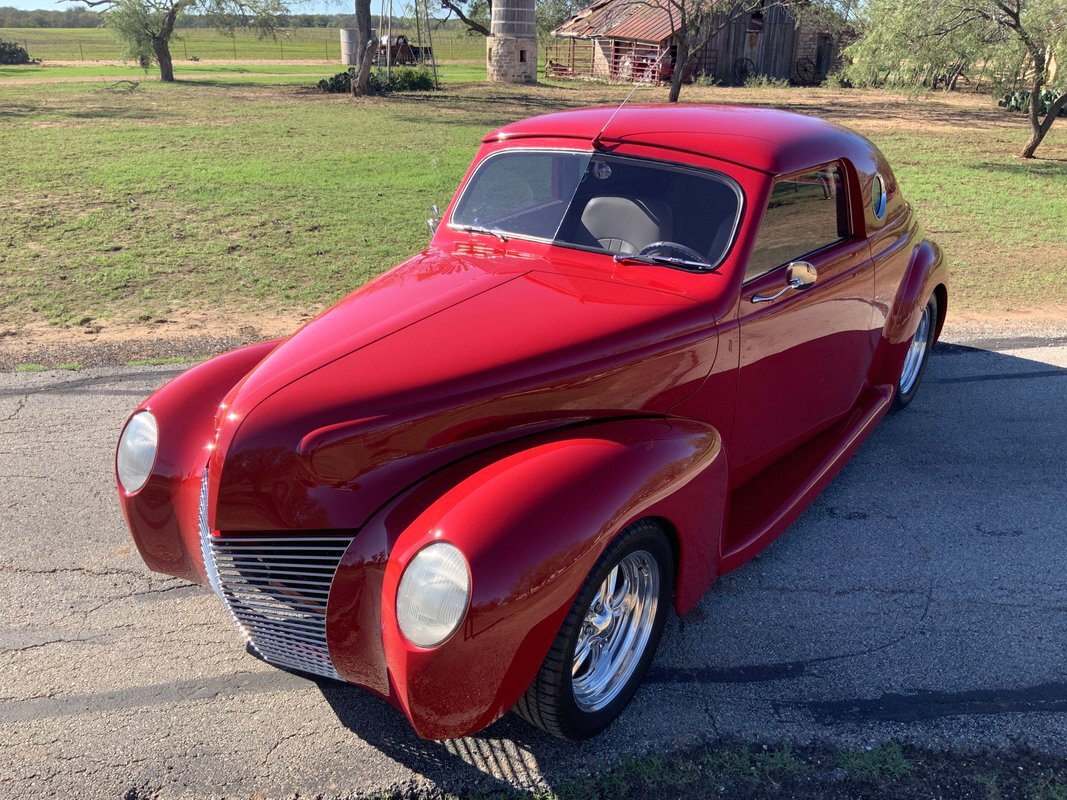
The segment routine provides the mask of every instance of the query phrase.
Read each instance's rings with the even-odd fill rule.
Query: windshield
[[[486,158],[469,180],[451,218],[451,227],[505,237],[512,236],[542,240],[561,245],[609,252],[619,257],[707,270],[719,264],[732,241],[739,212],[739,193],[725,177],[709,172],[645,160],[588,152],[509,150]]]

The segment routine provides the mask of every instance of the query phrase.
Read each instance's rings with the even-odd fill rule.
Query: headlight
[[[432,647],[444,642],[457,628],[465,615],[470,593],[470,578],[467,562],[460,550],[450,543],[438,542],[423,548],[409,563],[401,579],[398,591],[396,607],[398,623],[405,637],[417,646]]]
[[[131,417],[121,435],[116,456],[116,465],[118,477],[122,487],[131,494],[141,489],[147,480],[154,465],[158,444],[158,427],[155,417],[149,412],[143,411],[135,414]]]

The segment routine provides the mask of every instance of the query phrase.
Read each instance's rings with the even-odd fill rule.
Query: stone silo
[[[489,81],[507,83],[533,83],[537,81],[537,71],[538,55],[534,0],[492,0],[491,35],[487,40],[487,68]]]

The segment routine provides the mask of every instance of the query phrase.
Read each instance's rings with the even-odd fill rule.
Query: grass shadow
[[[1010,174],[1015,176],[1061,178],[1067,177],[1067,160],[1059,159],[1044,159],[1037,158],[1026,160],[1020,159],[1014,162],[997,162],[987,161],[975,164],[974,169],[981,171],[992,171]]]

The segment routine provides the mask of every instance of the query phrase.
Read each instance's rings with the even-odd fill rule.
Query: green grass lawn
[[[180,316],[184,310],[253,310],[263,313],[316,311],[425,245],[427,206],[447,202],[485,132],[503,123],[547,110],[622,99],[626,88],[575,85],[506,88],[450,83],[443,92],[358,100],[320,94],[299,74],[243,79],[238,72],[226,79],[143,84],[133,92],[108,91],[107,82],[0,85],[0,166],[6,198],[0,205],[0,330],[34,321],[75,324],[87,318],[117,322]],[[1043,153],[1061,160],[1021,161],[1014,155],[1026,137],[1025,122],[969,97],[915,99],[890,94],[817,90],[691,89],[684,99],[723,102],[759,102],[822,114],[867,133],[885,150],[930,234],[944,245],[953,273],[952,307],[958,309],[1067,308],[1063,231],[1067,207],[1067,123],[1054,127]],[[636,99],[662,99],[664,89],[643,89]]]
[[[263,38],[252,30],[236,30],[233,35],[209,28],[180,29],[172,45],[172,56],[179,61],[186,61],[190,58],[243,61],[253,59],[311,59],[340,60],[340,39],[338,30],[331,28],[306,28],[278,29],[275,36]],[[26,47],[32,57],[46,61],[114,60],[121,58],[121,46],[109,29],[0,28],[0,39],[18,42]],[[437,58],[445,60],[484,59],[484,38],[458,31],[440,30],[433,35],[433,44]],[[407,34],[413,43],[416,39],[416,31],[403,29],[393,32]]]
[[[132,63],[122,65],[114,64],[89,64],[76,66],[24,65],[16,66],[0,65],[0,78],[37,79],[100,77],[119,77],[158,78],[158,67],[143,69]],[[289,74],[305,75],[318,72],[330,72],[334,64],[325,62],[321,64],[263,64],[252,61],[232,64],[202,64],[194,62],[176,64],[176,76],[217,75],[238,76],[252,74],[267,74],[281,76]],[[337,63],[337,71],[341,71],[341,65]]]

